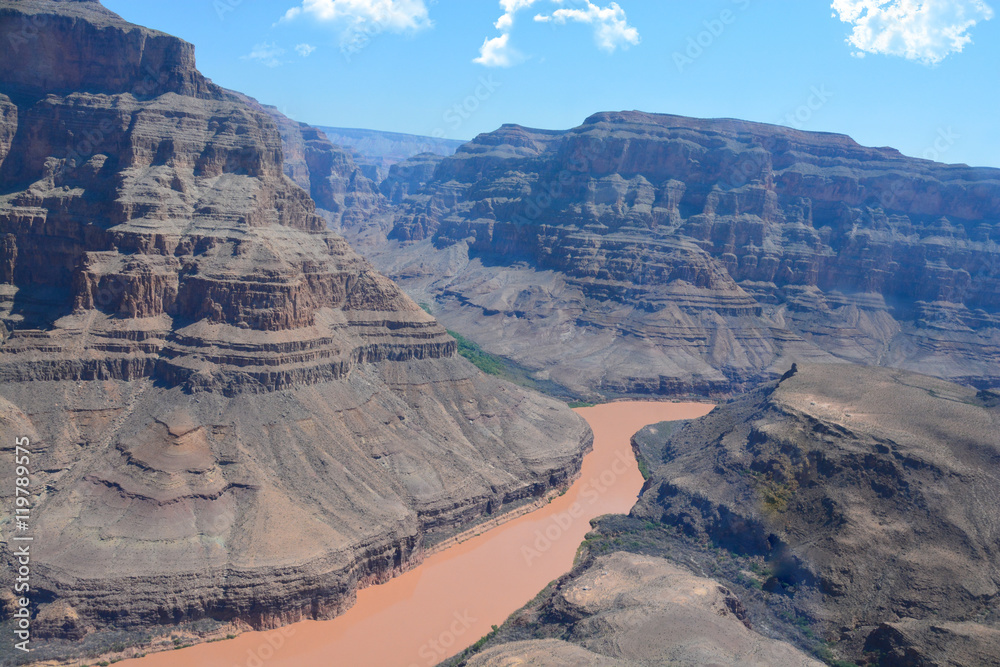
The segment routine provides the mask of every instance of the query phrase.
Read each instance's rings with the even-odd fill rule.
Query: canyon
[[[631,451],[630,436],[645,424],[698,417],[710,412],[713,406],[704,403],[622,402],[577,410],[593,428],[594,450],[585,457],[581,474],[567,492],[529,513],[483,531],[429,556],[419,567],[384,584],[360,591],[357,604],[341,617],[328,621],[299,623],[276,631],[247,633],[229,641],[203,644],[174,651],[169,637],[160,641],[166,651],[119,663],[124,667],[168,667],[180,663],[194,667],[211,667],[243,662],[248,655],[260,655],[260,647],[278,645],[266,661],[275,667],[325,667],[332,665],[431,666],[475,643],[552,580],[561,576],[571,567],[580,542],[596,516],[629,511],[644,482]]]
[[[454,650],[433,653],[444,667],[526,664],[992,665],[1000,654],[997,476],[1000,391],[1000,170],[935,163],[860,145],[848,137],[728,119],[698,119],[633,111],[597,113],[567,132],[505,125],[465,143],[371,131],[313,127],[200,74],[191,43],[127,22],[94,0],[0,0],[0,42],[9,47],[0,76],[0,456],[13,458],[15,442],[31,441],[33,661],[65,665],[246,635],[146,659],[146,664],[225,660],[278,628],[303,630],[301,644],[286,646],[286,664],[327,664],[332,646],[355,660],[408,661],[475,588],[486,603]],[[628,470],[582,520],[559,523],[585,489],[621,462]],[[565,402],[486,374],[462,354],[493,373],[512,368],[555,396],[598,402],[650,396],[659,403],[611,402],[573,412]],[[13,546],[0,540],[0,630],[13,624]],[[721,399],[720,405],[670,403],[686,396]],[[543,549],[536,538],[554,525],[562,531]],[[0,504],[14,503],[14,485],[5,485]]]
[[[0,42],[12,46],[0,75],[0,455],[13,457],[14,438],[29,438],[38,468],[33,471],[33,659],[62,659],[98,652],[112,642],[142,642],[156,628],[274,627],[307,618],[331,618],[353,605],[357,589],[391,578],[420,562],[427,548],[486,518],[494,517],[568,487],[593,441],[589,427],[564,404],[487,377],[456,354],[456,343],[438,323],[329,229],[310,192],[334,215],[364,207],[364,183],[314,182],[305,190],[284,173],[299,160],[337,160],[340,153],[309,150],[284,162],[280,125],[259,105],[212,83],[196,70],[192,44],[128,23],[93,0],[5,0],[0,3]],[[11,542],[0,544],[1,622],[12,614]],[[13,502],[13,484],[0,491],[4,505]]]
[[[834,364],[797,366],[779,379],[718,406],[709,416],[682,424],[655,424],[633,437],[633,447],[651,471],[641,497],[628,516],[600,518],[586,540],[575,568],[506,624],[471,665],[491,665],[542,654],[555,639],[571,664],[580,650],[595,653],[609,664],[662,664],[666,658],[681,664],[781,664],[790,658],[786,647],[751,639],[740,627],[724,630],[726,613],[677,631],[727,595],[738,600],[724,607],[748,625],[773,640],[788,642],[828,664],[897,667],[916,665],[1000,665],[998,524],[997,463],[1000,459],[1000,395],[894,369]],[[684,654],[685,647],[704,650],[721,633],[731,653]],[[762,660],[760,650],[781,651]]]
[[[634,112],[599,113],[569,131],[536,130],[511,124],[476,138],[449,157],[422,155],[394,166],[380,188],[395,207],[390,222],[343,230],[367,257],[452,329],[579,396],[597,399],[629,395],[729,395],[779,377],[793,362],[849,362],[902,368],[984,388],[1000,385],[1000,170],[941,164],[907,157],[892,149],[863,147],[845,136],[732,120],[707,120]]]

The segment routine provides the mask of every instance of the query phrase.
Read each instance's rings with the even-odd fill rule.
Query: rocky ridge
[[[553,583],[468,655],[454,658],[445,665],[551,664],[604,664],[817,664],[890,667],[1000,665],[1000,621],[996,605],[999,587],[997,480],[1000,396],[905,371],[839,364],[797,366],[775,381],[724,403],[703,419],[649,425],[633,437],[634,450],[651,474],[631,515],[599,517],[582,545],[572,572]]]
[[[399,207],[392,229],[366,255],[456,331],[583,394],[727,393],[775,378],[794,361],[834,362],[838,360],[904,368],[986,388],[1000,384],[1000,250],[1000,170],[941,164],[906,157],[891,149],[864,148],[847,137],[744,122],[626,112],[598,114],[566,133],[508,126],[476,138],[451,157],[428,157],[395,166],[382,188]]]
[[[860,664],[996,664],[1000,649],[996,609],[1000,572],[996,537],[1000,528],[995,493],[1000,447],[996,434],[1000,421],[997,395],[902,371],[843,365],[798,367],[775,385],[766,386],[723,405],[707,417],[659,439],[661,456],[632,517],[660,522],[736,554],[764,558],[768,564],[764,589],[774,604],[789,602],[812,629]]]
[[[707,665],[738,667],[818,667],[823,664],[784,642],[763,637],[752,630],[738,597],[718,582],[693,574],[663,559],[620,552],[601,557],[561,585],[539,614],[545,619],[566,627],[564,638],[506,643],[477,654],[467,662],[469,667],[497,667],[516,664],[559,666],[583,665],[632,666],[674,665],[681,667]]]
[[[331,618],[351,605],[356,588],[383,580],[419,561],[426,543],[568,483],[590,442],[589,428],[563,405],[485,377],[457,355],[455,342],[442,327],[330,230],[307,192],[286,176],[279,124],[254,104],[211,83],[195,69],[193,46],[171,36],[129,24],[93,0],[3,0],[0,4],[0,43],[15,45],[0,77],[0,448],[7,456],[17,436],[33,441],[36,532],[33,587],[39,658],[69,656],[105,631],[131,632],[207,619],[265,628],[306,618]],[[358,185],[353,203],[335,182],[310,183],[310,188],[355,209],[364,190]],[[306,158],[337,160],[339,155],[306,139]],[[12,559],[9,543],[3,542],[1,560]]]

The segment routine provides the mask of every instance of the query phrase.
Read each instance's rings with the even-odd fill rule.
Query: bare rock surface
[[[999,664],[997,600],[1000,593],[1000,509],[996,493],[1000,456],[998,395],[907,372],[850,365],[801,366],[778,382],[735,399],[662,439],[662,456],[632,516],[658,521],[738,554],[764,557],[771,572],[762,585],[773,601],[789,601],[816,634],[838,644],[838,650],[863,664]]]
[[[484,651],[468,661],[469,667],[518,667],[522,666],[541,667],[625,667],[630,663],[594,653],[574,644],[562,640],[550,639],[546,640],[533,640],[503,644]]]
[[[547,605],[544,613],[569,627],[563,641],[543,640],[505,644],[478,655],[469,662],[470,667],[523,664],[584,665],[667,665],[686,666],[711,665],[738,667],[817,667],[823,664],[809,657],[787,643],[764,637],[750,629],[740,602],[733,593],[717,581],[696,575],[663,559],[618,552],[595,559],[586,569],[562,584]],[[545,651],[553,651],[553,662],[544,662]]]
[[[374,222],[384,231],[390,216],[389,207],[379,190],[378,182],[366,174],[363,166],[351,151],[330,141],[321,129],[291,120],[279,112],[275,107],[262,105],[248,97],[249,104],[260,108],[274,120],[281,134],[284,157],[284,173],[310,194],[316,205],[318,214],[326,219],[330,228],[337,232],[348,226],[358,232]]]
[[[862,147],[848,137],[745,122],[625,112],[596,114],[576,129],[558,133],[509,125],[480,136],[449,157],[421,157],[395,166],[381,189],[399,206],[390,232],[364,253],[449,326],[484,346],[584,395],[726,393],[776,378],[793,362],[850,362],[899,367],[985,388],[1000,386],[1000,170],[941,164],[906,157],[892,149]]]
[[[35,535],[32,578],[37,648],[60,658],[97,633],[146,630],[202,620],[241,621],[259,629],[306,618],[329,618],[348,608],[358,587],[386,579],[420,561],[424,546],[477,520],[569,483],[592,438],[584,421],[559,403],[484,376],[456,354],[456,343],[439,324],[328,228],[309,195],[286,175],[279,124],[258,105],[214,85],[195,69],[191,44],[126,22],[93,0],[1,0],[0,43],[14,45],[0,72],[0,454],[11,458],[15,436],[32,438]],[[11,546],[3,542],[1,588],[9,588]],[[310,186],[336,199],[343,194],[330,182]],[[307,139],[306,155],[336,153]],[[4,504],[11,500],[12,482],[0,490]]]

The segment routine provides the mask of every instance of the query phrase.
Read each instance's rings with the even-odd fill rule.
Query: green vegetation
[[[759,473],[751,473],[754,480],[754,486],[761,496],[765,510],[777,513],[786,511],[790,500],[798,488],[793,478],[790,482],[778,482],[770,474],[766,475]]]
[[[569,400],[573,395],[564,387],[555,382],[549,380],[536,378],[536,372],[524,367],[509,359],[489,353],[475,342],[454,331],[447,332],[457,341],[459,354],[468,360],[485,373],[502,379],[517,385],[563,400]]]
[[[490,627],[492,628],[491,632],[481,638],[475,643],[464,651],[463,653],[456,657],[460,664],[465,660],[481,650],[484,646],[484,645],[495,637],[499,630],[498,626],[494,624]]]
[[[859,667],[855,662],[839,659],[831,648],[835,645],[828,642],[824,642],[814,651],[814,655],[821,660],[832,667]]]
[[[816,639],[816,636],[811,627],[811,621],[805,617],[789,611],[780,611],[776,615],[783,620],[793,625],[808,639]]]
[[[595,407],[596,404],[584,401],[574,401],[568,403],[568,407],[572,409],[585,408]]]
[[[506,365],[504,361],[501,357],[491,354],[482,349],[478,344],[465,338],[456,332],[451,331],[447,332],[457,341],[459,354],[467,359],[485,373],[491,375],[502,377],[506,375]]]
[[[652,475],[648,464],[645,459],[641,457],[637,457],[638,468],[644,480],[648,481]]]

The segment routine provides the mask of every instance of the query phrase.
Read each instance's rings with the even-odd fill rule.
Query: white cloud
[[[480,49],[480,56],[474,59],[474,62],[489,67],[509,67],[524,61],[523,55],[509,44],[510,34],[508,33],[491,39],[487,38]]]
[[[335,25],[341,28],[341,43],[353,43],[359,41],[359,36],[370,37],[383,32],[401,33],[418,31],[432,26],[425,0],[302,0],[302,5],[288,10],[279,22],[289,22],[303,16],[309,17],[321,23]]]
[[[613,52],[619,48],[627,48],[632,45],[637,45],[640,41],[638,30],[628,24],[625,12],[617,3],[613,2],[606,7],[600,7],[588,1],[585,9],[558,9],[550,15],[536,15],[535,22],[553,22],[561,24],[571,21],[595,25],[595,37],[600,48],[609,52]]]
[[[285,50],[274,43],[263,42],[254,46],[250,54],[241,57],[245,60],[253,60],[261,63],[269,67],[273,68],[283,64],[281,57],[285,54]]]
[[[302,57],[305,58],[312,54],[317,48],[307,43],[298,44],[295,48],[296,52]]]
[[[495,27],[502,32],[507,33],[512,29],[516,13],[537,3],[540,0],[499,0],[504,13],[495,24]]]
[[[587,0],[570,0],[573,4],[584,5],[582,9],[557,9],[550,14],[539,14],[534,17],[535,22],[562,24],[569,22],[578,22],[593,25],[598,46],[609,53],[640,43],[640,37],[637,29],[629,24],[624,10],[614,1],[604,8]],[[495,23],[495,27],[501,34],[497,37],[486,39],[475,62],[489,67],[508,67],[526,59],[512,45],[510,39],[517,14],[543,1],[562,6],[568,0],[500,0],[500,5],[504,13]]]
[[[993,19],[994,11],[984,0],[832,0],[832,8],[841,21],[853,24],[854,29],[847,41],[858,50],[854,55],[862,57],[866,52],[898,56],[931,64],[938,63],[951,54],[961,52],[972,40],[969,32],[978,22]]]

